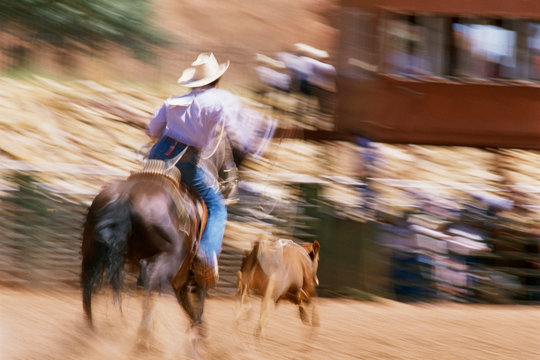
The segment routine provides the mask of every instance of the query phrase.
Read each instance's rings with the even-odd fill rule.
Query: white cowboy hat
[[[298,43],[294,44],[295,49],[299,54],[321,60],[328,59],[329,55],[327,51],[319,49],[303,43]]]
[[[230,61],[220,64],[219,65],[213,53],[201,53],[189,68],[185,69],[177,82],[181,85],[187,87],[200,87],[211,83],[221,77],[229,67]]]

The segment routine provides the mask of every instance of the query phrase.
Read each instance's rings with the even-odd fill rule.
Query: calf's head
[[[319,283],[317,275],[318,266],[319,258],[320,243],[316,240],[312,243],[303,243],[302,246],[305,249],[309,256],[312,261],[313,270],[313,274],[316,284],[318,285]]]

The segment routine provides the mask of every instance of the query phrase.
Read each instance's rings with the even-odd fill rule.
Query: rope
[[[167,171],[174,167],[183,156],[186,152],[189,147],[189,146],[185,145],[187,146],[182,150],[182,152],[177,155],[173,160],[171,165],[169,165],[166,169]]]
[[[220,136],[216,145],[213,151],[206,157],[202,157],[202,159],[206,160],[210,158],[215,154],[219,147],[224,136],[225,131],[222,127],[220,134]]]
[[[259,195],[259,200],[256,206],[263,214],[269,215],[273,212],[277,205],[279,200],[275,198],[270,202],[263,202]],[[285,132],[283,131],[279,135],[276,154],[280,155],[279,154],[279,150],[285,137]],[[269,171],[266,172],[266,174],[270,174],[275,167],[276,163],[275,160],[270,163]],[[294,131],[294,130],[288,130],[287,133]],[[265,176],[266,180],[268,179],[268,175]]]

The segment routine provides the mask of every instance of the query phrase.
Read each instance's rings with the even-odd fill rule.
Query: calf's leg
[[[264,337],[264,330],[266,325],[268,314],[268,308],[271,302],[275,302],[274,290],[275,292],[276,282],[274,276],[270,276],[261,305],[261,310],[259,322],[258,327],[256,332],[256,336]]]
[[[313,297],[311,301],[312,313],[312,326],[314,327],[318,327],[320,326],[320,322],[318,310],[317,298],[315,297]]]
[[[244,318],[251,307],[251,305],[248,301],[249,293],[249,285],[243,282],[242,278],[242,274],[239,270],[237,274],[238,278],[238,292],[240,295],[240,306],[235,318],[236,323],[237,322]]]

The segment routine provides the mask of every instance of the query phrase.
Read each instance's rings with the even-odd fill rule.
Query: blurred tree
[[[0,6],[0,31],[8,31],[28,43],[40,41],[50,44],[59,49],[64,54],[73,51],[86,51],[103,49],[108,44],[117,44],[132,50],[137,58],[146,59],[151,55],[155,46],[162,46],[168,43],[166,34],[151,25],[149,21],[151,13],[150,0],[1,0]]]

